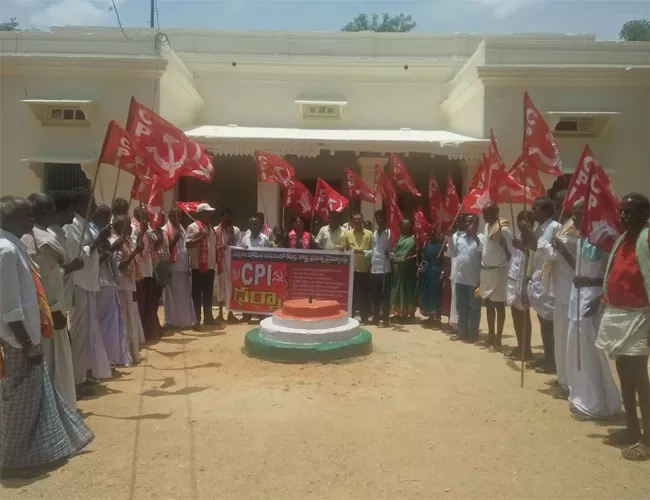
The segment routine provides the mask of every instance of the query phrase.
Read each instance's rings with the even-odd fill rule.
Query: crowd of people
[[[183,329],[252,319],[246,314],[240,319],[226,309],[229,273],[226,249],[231,246],[250,248],[275,247],[351,251],[354,256],[353,312],[366,324],[412,323],[418,306],[427,326],[440,325],[441,316],[448,315],[453,341],[478,343],[482,307],[487,311],[487,346],[501,351],[507,305],[510,309],[518,345],[508,356],[528,361],[530,367],[547,374],[557,373],[556,384],[568,400],[571,415],[578,420],[609,420],[620,411],[621,395],[627,419],[626,429],[607,438],[608,445],[628,445],[622,456],[636,461],[649,459],[650,390],[647,371],[650,324],[650,242],[648,231],[650,204],[645,196],[630,193],[621,202],[621,221],[625,231],[609,256],[580,235],[583,201],[578,202],[570,215],[561,213],[561,199],[538,198],[529,210],[516,215],[516,231],[492,203],[483,208],[484,229],[480,232],[478,215],[461,214],[451,230],[415,236],[411,219],[401,221],[399,235],[392,235],[383,210],[374,212],[374,225],[357,212],[343,225],[340,213],[331,211],[326,225],[318,227],[296,216],[289,230],[269,229],[261,212],[251,217],[244,232],[234,225],[232,211],[224,209],[215,227],[216,210],[207,203],[197,204],[192,223],[184,228],[180,209],[173,207],[161,226],[152,229],[145,208],[137,206],[130,217],[128,201],[117,197],[111,205],[97,204],[86,188],[66,192],[36,193],[25,199],[6,195],[0,199],[0,228],[2,401],[0,405],[0,466],[4,475],[48,467],[75,454],[94,438],[76,410],[77,400],[92,395],[100,381],[111,378],[116,367],[138,364],[141,344],[159,339],[165,329]],[[543,342],[544,358],[534,359],[531,347],[531,309],[537,314]],[[615,357],[621,394],[614,380],[605,354]],[[637,394],[642,424],[637,417]]]
[[[508,221],[500,217],[498,207],[490,203],[483,208],[484,232],[478,232],[478,218],[471,214],[459,217],[459,222],[447,237],[453,286],[452,309],[450,319],[455,334],[451,339],[471,343],[479,342],[479,326],[483,302],[487,315],[488,338],[483,344],[500,351],[507,307],[510,307],[518,347],[505,354],[512,359],[526,361],[528,367],[545,374],[555,374],[557,378],[547,383],[557,388],[558,396],[567,399],[571,417],[580,421],[596,420],[613,421],[621,411],[621,396],[626,419],[626,429],[610,434],[604,441],[607,445],[624,446],[623,457],[630,460],[648,460],[650,456],[650,386],[648,374],[650,331],[650,240],[649,235],[650,202],[647,197],[637,194],[625,195],[621,202],[620,218],[624,232],[609,255],[581,235],[584,200],[577,201],[571,213],[563,213],[561,206],[567,191],[560,191],[553,199],[546,197],[537,198],[529,211],[521,211],[515,218],[520,237],[516,238]],[[531,347],[531,309],[537,316],[543,344],[543,357],[535,359]],[[620,393],[611,371],[607,356],[614,358],[620,383]],[[637,396],[641,415],[641,424],[637,414]]]

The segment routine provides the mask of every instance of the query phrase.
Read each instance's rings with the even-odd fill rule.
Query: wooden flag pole
[[[451,228],[453,228],[462,210],[463,204],[462,202],[461,202],[458,210],[454,218],[450,227]],[[440,250],[437,257],[440,258],[444,250],[444,247],[446,246],[443,245]]]
[[[111,200],[111,207],[115,200],[119,183],[120,178],[122,170],[120,167],[120,156],[118,153],[117,160],[117,164],[115,165],[118,170],[114,187]]]
[[[89,225],[89,218],[91,214],[92,206],[94,202],[94,193],[98,178],[101,164],[101,160],[102,156],[100,154],[100,158],[98,160],[96,170],[93,179],[88,197],[88,202],[86,210],[84,222],[82,230],[80,237],[80,242],[77,256],[80,257],[83,250],[85,235]]]
[[[527,350],[531,347],[527,345],[528,325],[527,317],[528,319],[530,316],[530,308],[527,300],[524,300],[524,294],[527,294],[525,287],[529,261],[529,254],[524,246],[523,251],[524,256],[522,260],[522,271],[524,274],[522,278],[522,288],[520,292],[522,304],[524,307],[524,314],[522,330],[521,352],[520,375],[520,388],[524,388],[525,368],[525,359]],[[524,157],[524,167],[522,177],[524,189],[524,201],[523,206],[524,214],[527,210],[527,180],[526,176],[527,168],[527,163]],[[516,224],[516,220],[513,219],[513,224]]]

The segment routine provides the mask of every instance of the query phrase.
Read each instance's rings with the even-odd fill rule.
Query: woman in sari
[[[406,321],[414,317],[416,306],[415,296],[416,290],[416,282],[417,266],[416,262],[417,248],[413,230],[412,222],[408,219],[404,219],[400,225],[401,235],[394,250],[395,258],[395,266],[391,294],[391,308],[396,320]]]
[[[419,284],[418,282],[419,296],[419,305],[421,313],[428,321],[434,322],[440,320],[440,315],[442,292],[442,285],[441,281],[443,266],[441,251],[442,246],[439,241],[436,228],[432,226],[428,241],[424,244],[422,261],[418,270]]]

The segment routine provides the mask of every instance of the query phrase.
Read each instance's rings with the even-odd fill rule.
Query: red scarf
[[[53,321],[48,299],[47,298],[41,281],[34,264],[30,262],[31,266],[31,272],[37,294],[37,303],[38,301],[42,337],[47,338],[52,338],[54,329],[53,326]]]
[[[147,228],[142,226],[142,224],[136,219],[132,217],[132,225],[135,229],[137,234],[136,240],[141,239],[143,247],[142,255],[143,254],[149,257],[154,264],[157,263],[157,256],[154,248],[151,244],[150,238],[147,234]]]
[[[178,257],[177,246],[178,242],[174,243],[174,240],[176,236],[176,228],[168,220],[163,230],[169,246],[170,254],[170,262],[175,263]]]
[[[309,249],[311,240],[310,235],[306,230],[302,235],[301,240],[301,246],[300,248],[305,249]],[[289,244],[290,248],[299,248],[297,245],[298,244],[297,237],[295,230],[291,230],[289,233]]]
[[[209,236],[201,239],[199,243],[198,254],[199,265],[198,270],[202,273],[208,272],[209,268],[208,257],[208,239]],[[197,225],[200,231],[204,233],[205,225],[200,220],[196,220]],[[213,226],[208,225],[209,231],[213,233],[214,229]],[[219,257],[217,252],[217,264],[219,264]]]

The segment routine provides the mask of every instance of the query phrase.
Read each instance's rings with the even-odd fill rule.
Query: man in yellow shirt
[[[361,323],[367,323],[370,315],[370,277],[369,273],[370,269],[370,265],[369,260],[365,253],[371,250],[372,238],[372,233],[363,227],[364,222],[363,217],[359,212],[352,217],[352,230],[348,230],[343,236],[341,243],[342,250],[353,250],[355,258],[353,300],[353,313],[358,310],[361,318]]]

